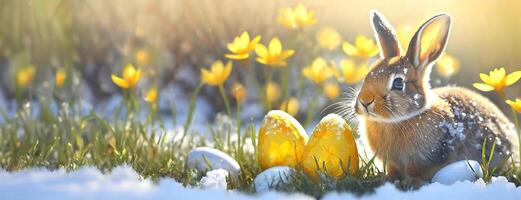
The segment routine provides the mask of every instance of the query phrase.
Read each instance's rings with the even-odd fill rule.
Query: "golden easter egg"
[[[318,171],[329,174],[328,175],[339,179],[344,177],[347,173],[354,174],[358,169],[359,162],[356,143],[352,132],[346,121],[343,118],[336,114],[329,114],[320,121],[313,131],[307,144],[301,166],[306,174],[316,181],[318,177],[317,172]]]
[[[259,130],[258,151],[258,159],[260,167],[264,170],[276,166],[288,166],[294,168],[298,168],[300,164],[308,138],[304,128],[300,124],[297,120],[287,113],[279,110],[273,110],[266,115]]]

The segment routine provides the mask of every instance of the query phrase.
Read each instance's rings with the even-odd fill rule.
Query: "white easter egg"
[[[463,181],[467,180],[472,182],[477,180],[479,178],[483,177],[483,173],[480,166],[479,162],[472,160],[461,160],[463,161],[458,161],[450,164],[440,169],[433,177],[431,182],[435,182],[440,183],[446,185],[450,185],[454,183],[459,181]]]
[[[237,177],[240,172],[240,167],[237,161],[227,154],[221,151],[208,147],[199,147],[189,152],[187,159],[187,167],[191,169],[196,169],[199,171],[204,172],[212,170],[222,169],[228,171],[232,177]]]
[[[285,166],[275,166],[277,167],[272,167],[265,170],[256,176],[254,180],[254,184],[256,192],[265,192],[278,187],[282,187],[290,185],[293,179],[293,176],[295,172],[295,169]]]

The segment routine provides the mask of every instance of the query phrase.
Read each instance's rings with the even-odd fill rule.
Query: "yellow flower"
[[[258,36],[254,37],[250,42],[250,37],[248,33],[249,32],[243,32],[242,34],[234,39],[233,42],[227,44],[227,49],[233,54],[225,54],[226,58],[237,60],[240,60],[245,59],[249,57],[249,53],[254,50],[261,38],[262,37]]]
[[[300,4],[293,8],[294,9],[290,8],[281,9],[281,10],[278,17],[279,24],[280,23],[288,28],[294,29],[298,29],[306,27],[312,25],[316,23],[315,12],[307,9],[304,5]]]
[[[489,75],[482,73],[480,73],[480,77],[483,82],[484,83],[474,83],[473,86],[479,90],[487,92],[488,91],[496,90],[498,92],[502,92],[504,88],[504,87],[509,86],[513,84],[518,81],[521,77],[521,71],[516,71],[507,75],[505,70],[502,66],[501,68],[497,68],[489,72]]]
[[[436,64],[436,70],[439,75],[443,77],[447,78],[459,72],[460,66],[460,62],[454,57],[448,54],[445,54],[439,58]]]
[[[367,66],[364,64],[359,65],[361,66],[356,67],[354,61],[353,61],[349,59],[345,59],[341,61],[340,66],[340,72],[338,72],[339,77],[340,76],[344,83],[349,84],[355,84],[359,82],[364,79],[367,74],[369,70]]]
[[[127,64],[123,70],[122,77],[119,77],[113,74],[111,78],[113,82],[117,85],[122,88],[134,88],[137,84],[141,77],[141,70],[137,69],[131,64]]]
[[[286,112],[291,115],[295,117],[299,110],[299,102],[297,98],[296,97],[292,97],[285,101],[281,104],[279,109]]]
[[[266,96],[268,101],[270,102],[274,102],[278,100],[280,98],[281,94],[280,88],[278,84],[271,82],[269,82],[266,86]]]
[[[36,69],[34,65],[30,65],[19,70],[16,75],[16,82],[17,86],[21,88],[25,88],[30,85],[33,81],[35,75]]]
[[[378,46],[372,39],[367,37],[363,35],[360,35],[355,38],[355,42],[354,45],[351,44],[347,42],[344,42],[342,46],[343,51],[348,55],[357,57],[366,58],[372,57],[378,54],[379,50]]]
[[[317,32],[316,39],[319,47],[325,49],[329,50],[333,50],[337,48],[340,44],[342,41],[342,39],[339,33],[333,28],[329,27],[326,27],[321,29]]]
[[[318,57],[312,62],[311,66],[310,66],[303,68],[302,72],[304,76],[313,81],[314,83],[319,84],[331,77],[333,73],[332,69],[329,67],[324,59],[320,57]]]
[[[232,86],[232,88],[231,93],[234,98],[239,102],[243,102],[246,98],[247,94],[247,92],[245,88],[242,84],[238,83],[234,83]]]
[[[340,94],[340,88],[336,82],[330,82],[324,85],[324,92],[327,97],[332,100],[337,98]]]
[[[58,69],[55,74],[55,84],[56,88],[58,88],[62,87],[65,82],[65,81],[67,77],[66,73],[64,69]]]
[[[211,86],[217,86],[221,85],[226,81],[230,74],[232,70],[232,63],[227,61],[226,66],[225,66],[222,61],[218,60],[212,64],[210,71],[209,71],[205,69],[201,69],[201,76],[202,82]]]
[[[149,54],[145,49],[141,49],[137,51],[135,55],[137,63],[141,66],[148,64],[149,60]]]
[[[155,87],[152,87],[147,90],[145,98],[144,98],[146,102],[153,103],[155,103],[157,100],[158,95],[158,91],[157,87],[153,86]]]
[[[260,63],[271,66],[278,67],[284,67],[288,64],[285,60],[294,54],[294,50],[282,50],[282,45],[279,39],[275,37],[269,42],[268,48],[262,44],[257,44],[255,48],[255,51],[258,57],[256,60]]]
[[[506,102],[510,107],[511,105],[511,108],[520,113],[521,113],[521,99],[517,99],[517,97],[515,101],[509,100],[506,101]]]
[[[397,28],[397,36],[400,42],[400,44],[405,45],[409,44],[410,41],[415,33],[416,30],[410,25],[402,25]],[[414,27],[418,27],[422,24],[418,24],[418,26],[414,26]]]

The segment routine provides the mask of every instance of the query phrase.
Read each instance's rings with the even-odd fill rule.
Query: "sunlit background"
[[[399,1],[388,0],[374,1],[293,1],[259,0],[247,1],[225,0],[218,1],[212,0],[183,1],[179,0],[88,0],[2,0],[0,10],[0,91],[8,103],[17,98],[46,100],[41,96],[73,101],[80,99],[94,105],[109,100],[121,92],[111,80],[111,74],[119,74],[126,64],[131,63],[143,70],[143,78],[138,87],[138,93],[144,95],[149,87],[160,87],[159,99],[168,97],[180,102],[187,102],[192,92],[200,81],[200,68],[209,68],[216,59],[226,61],[227,44],[246,30],[252,35],[262,35],[261,43],[266,44],[275,36],[281,39],[284,49],[294,49],[295,53],[288,65],[295,74],[299,74],[302,68],[309,65],[318,56],[333,60],[340,56],[345,56],[340,47],[336,47],[336,53],[329,53],[316,47],[316,35],[321,29],[328,27],[338,31],[342,41],[353,43],[358,35],[373,37],[368,15],[371,9],[376,9],[383,13],[396,28],[403,42],[408,42],[408,39],[425,20],[438,13],[451,13],[454,21],[447,52],[460,63],[459,71],[443,78],[433,70],[432,83],[436,86],[451,84],[472,87],[472,83],[479,82],[479,72],[486,73],[494,68],[505,67],[508,72],[521,69],[521,1],[417,1],[413,0]],[[318,22],[302,29],[292,30],[280,24],[277,19],[281,9],[295,6],[300,3],[313,11]],[[253,71],[248,71],[242,62],[235,62],[231,77],[224,85],[229,89],[234,82],[249,83],[247,74],[255,73],[261,83],[265,82],[266,68],[252,59]],[[14,76],[29,65],[36,68],[35,78],[24,93],[16,94]],[[274,107],[294,95],[301,101],[301,108],[307,107],[306,96],[313,93],[297,91],[301,75],[289,76],[290,93],[279,100]],[[212,111],[224,111],[223,103],[218,96],[218,91],[210,87],[204,87],[200,96],[207,101]],[[66,75],[65,85],[56,91],[53,83],[59,71]],[[515,85],[507,89],[509,98],[521,97],[521,86]],[[507,106],[493,93],[485,93],[503,108]],[[169,100],[159,106],[161,111],[168,112],[172,104]],[[246,100],[246,104],[254,105],[257,100],[253,97]],[[256,87],[246,84],[250,95]],[[344,91],[354,85],[341,85]],[[321,102],[323,108],[329,102]]]

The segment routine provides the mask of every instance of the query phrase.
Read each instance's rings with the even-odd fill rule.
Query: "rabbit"
[[[495,104],[480,94],[461,87],[449,86],[431,89],[429,78],[432,66],[445,50],[451,28],[451,14],[439,14],[426,21],[418,30],[412,38],[404,55],[401,46],[394,30],[381,13],[372,10],[370,16],[380,50],[380,57],[372,65],[371,69],[361,84],[353,102],[354,112],[359,121],[359,127],[368,149],[374,153],[379,160],[385,160],[388,177],[392,180],[415,180],[420,183],[428,183],[439,169],[451,163],[462,160],[482,160],[482,144],[486,139],[488,157],[493,141],[497,142],[491,166],[498,166],[504,159],[508,163],[519,162],[518,138],[514,126]]]

